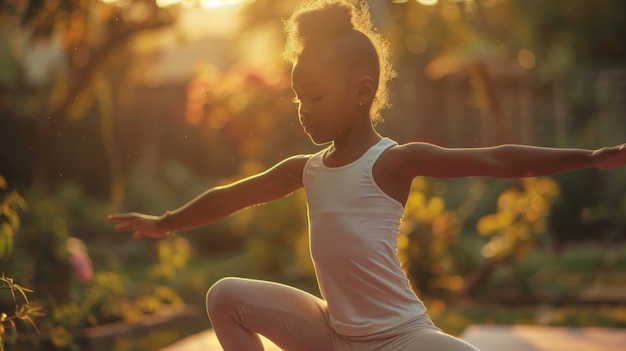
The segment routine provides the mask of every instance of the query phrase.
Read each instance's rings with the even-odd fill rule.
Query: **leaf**
[[[13,284],[13,289],[18,291],[22,296],[27,304],[31,304],[30,303],[26,295],[26,292],[31,293],[34,291],[29,289],[19,286],[21,285],[15,284]]]
[[[8,221],[11,225],[12,227],[16,228],[16,226],[19,226],[19,220],[17,212],[9,206],[4,205],[2,209],[3,214],[7,217]]]
[[[20,319],[25,320],[27,320],[35,330],[37,333],[41,333],[40,332],[38,328],[30,316],[28,316],[28,315]]]
[[[2,225],[1,229],[5,236],[10,237],[12,237],[14,234],[14,226],[8,223],[2,223]]]
[[[3,324],[0,324],[0,351],[5,351],[4,346],[4,341],[3,336],[5,332],[5,328]]]
[[[4,256],[9,254],[12,250],[13,244],[13,232],[14,234],[13,228],[7,223],[3,223],[0,227],[0,258],[4,257]]]
[[[5,251],[5,244],[6,238],[5,240],[6,235],[5,235],[3,230],[0,229],[0,258],[4,257]]]
[[[494,214],[490,214],[483,217],[478,220],[477,225],[477,229],[479,233],[480,234],[486,236],[491,234],[497,230],[496,217]]]
[[[440,214],[444,211],[445,207],[445,204],[444,199],[438,196],[435,196],[428,200],[427,207],[429,212],[432,217],[436,216]]]
[[[15,322],[12,320],[10,320],[8,321],[11,326],[11,334],[9,339],[13,344],[17,339],[17,328]]]
[[[25,211],[26,210],[28,209],[28,205],[26,201],[22,196],[18,196],[15,202],[20,209]]]
[[[17,190],[14,190],[6,197],[4,202],[13,208],[25,210],[27,208],[27,204],[23,197],[19,194]]]
[[[0,177],[0,189],[5,190],[7,190],[8,185],[7,184],[7,183],[5,179],[1,174]]]
[[[13,248],[13,241],[14,243],[13,236],[11,235],[9,235],[4,238],[4,245],[2,249],[2,254],[0,254],[0,257],[3,257],[3,255],[9,256]]]

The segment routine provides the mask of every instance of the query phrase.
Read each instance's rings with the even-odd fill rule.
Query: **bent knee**
[[[222,308],[229,304],[229,302],[236,300],[237,293],[241,288],[241,279],[229,277],[221,279],[211,286],[208,291],[206,297],[206,306],[209,313],[219,307]]]

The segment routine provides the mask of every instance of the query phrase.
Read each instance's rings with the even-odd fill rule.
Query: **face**
[[[326,60],[322,57],[301,57],[292,69],[292,88],[295,94],[295,101],[298,105],[299,120],[305,131],[315,145],[319,145],[334,141],[342,135],[354,122],[358,104],[357,95],[350,83],[347,73],[342,67],[328,59]]]

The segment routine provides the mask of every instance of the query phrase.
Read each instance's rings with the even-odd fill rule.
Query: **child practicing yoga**
[[[540,176],[592,167],[606,169],[626,164],[626,145],[592,150],[536,147],[519,145],[452,149],[419,142],[399,144],[378,134],[374,128],[380,109],[387,104],[386,84],[391,71],[386,43],[372,27],[367,7],[354,2],[326,0],[306,3],[294,12],[287,24],[288,40],[285,53],[292,64],[292,87],[296,97],[299,120],[305,132],[315,145],[329,145],[315,154],[289,157],[263,172],[227,185],[210,189],[178,209],[156,216],[133,213],[110,215],[117,232],[134,232],[134,237],[160,238],[169,233],[209,225],[244,208],[282,198],[301,188],[306,192],[311,253],[322,298],[278,283],[238,278],[224,278],[208,289],[206,304],[208,315],[224,350],[245,351],[264,350],[258,335],[262,334],[284,350],[459,351],[476,349],[463,341],[444,333],[432,323],[423,304],[411,288],[396,254],[399,227],[413,178],[420,176],[444,178],[479,176],[506,178]]]

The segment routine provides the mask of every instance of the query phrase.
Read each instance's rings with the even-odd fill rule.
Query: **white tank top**
[[[303,182],[307,197],[311,253],[321,294],[328,304],[330,322],[335,331],[345,336],[359,336],[370,335],[396,326],[425,312],[425,308],[410,287],[397,256],[397,235],[404,210],[403,205],[383,192],[375,182],[372,172],[373,165],[381,154],[396,143],[388,138],[383,138],[356,161],[342,167],[326,167],[323,162],[324,150],[312,156],[304,167]]]

